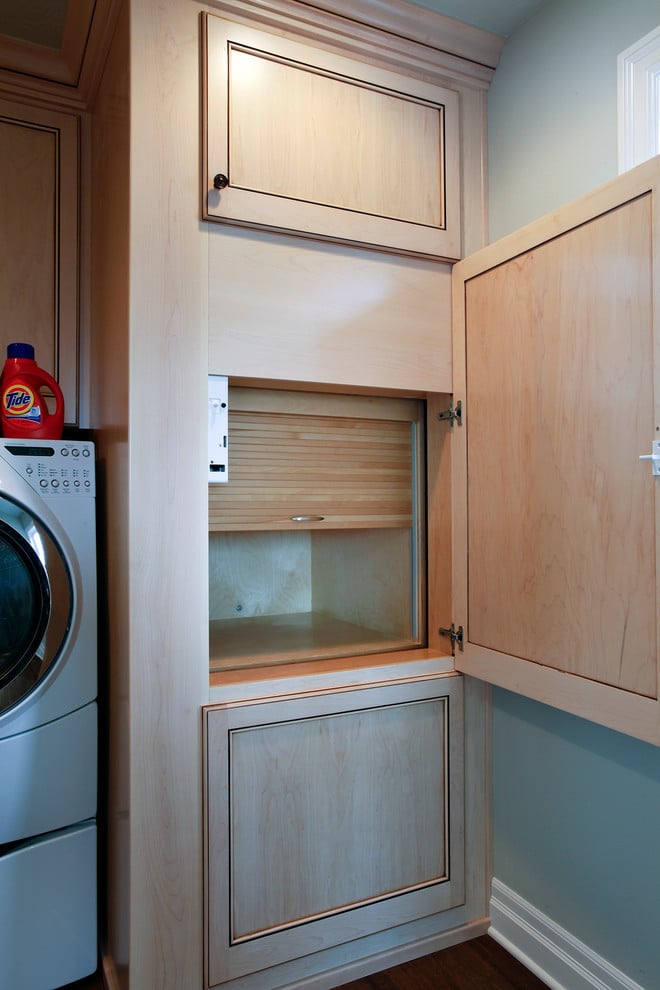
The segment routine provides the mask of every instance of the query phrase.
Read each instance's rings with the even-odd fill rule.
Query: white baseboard
[[[490,906],[491,924],[489,934],[553,990],[646,990],[627,976],[500,881],[493,879]]]

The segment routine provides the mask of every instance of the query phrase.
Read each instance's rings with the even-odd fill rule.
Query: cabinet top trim
[[[303,3],[298,0],[207,0],[208,10],[225,18],[258,26],[262,29],[294,36],[354,57],[437,84],[462,84],[480,88],[488,88],[506,39],[421,7],[417,8],[397,0],[322,0],[322,5]]]
[[[498,63],[506,38],[424,7],[412,7],[410,3],[399,0],[322,0],[308,4],[367,24],[428,46],[495,69]]]

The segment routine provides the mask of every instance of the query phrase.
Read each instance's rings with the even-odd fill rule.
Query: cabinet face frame
[[[203,218],[344,243],[360,243],[370,247],[423,257],[455,259],[461,256],[459,98],[455,91],[278,36],[226,21],[214,15],[202,15],[203,109]],[[240,127],[235,127],[231,86],[233,58],[261,62],[280,73],[289,70],[316,80],[322,87],[346,84],[347,111],[366,124],[364,103],[374,102],[375,127],[372,140],[382,140],[390,113],[398,130],[405,121],[405,106],[416,108],[408,113],[415,142],[425,142],[426,154],[411,155],[408,170],[415,169],[414,175],[394,171],[383,179],[392,187],[408,185],[415,195],[422,188],[438,199],[434,207],[425,202],[413,207],[415,215],[399,217],[387,215],[388,190],[384,188],[377,200],[359,209],[359,194],[347,186],[346,195],[358,197],[355,202],[326,203],[317,201],[310,191],[295,192],[296,178],[289,165],[280,173],[278,186],[268,189],[269,176],[256,177],[249,152],[246,166],[257,181],[232,185],[234,148],[240,136]],[[333,172],[323,175],[323,167],[328,164],[318,137],[318,160],[314,166],[313,187],[331,187]],[[247,138],[246,148],[259,146],[266,140],[266,122]],[[379,172],[378,161],[369,163],[367,154],[364,162],[375,170],[365,186],[370,194],[378,186]],[[306,92],[301,98],[311,115],[317,95]],[[226,187],[217,190],[213,178],[219,174],[229,178]],[[437,171],[424,172],[425,162],[437,156]],[[386,154],[384,143],[379,160],[381,169]]]
[[[649,355],[654,364],[647,389],[644,450],[634,451],[634,457],[651,452],[651,442],[660,432],[660,240],[660,159],[656,159],[625,174],[582,199],[488,247],[455,266],[453,274],[455,399],[463,402],[464,426],[455,432],[454,471],[454,552],[453,613],[456,624],[464,627],[464,650],[455,652],[457,670],[655,744],[660,744],[658,616],[660,612],[660,585],[657,572],[660,559],[660,490],[649,465],[635,465],[643,473],[644,483],[650,486],[650,532],[631,536],[641,544],[645,538],[655,556],[654,587],[640,591],[647,596],[646,628],[653,627],[652,612],[655,607],[655,670],[650,672],[651,687],[643,694],[615,685],[610,674],[598,681],[586,671],[577,673],[544,664],[542,658],[529,659],[475,642],[470,627],[469,533],[474,533],[469,509],[470,381],[466,340],[468,326],[467,307],[471,282],[506,265],[512,277],[542,255],[545,245],[560,245],[562,237],[614,216],[618,210],[644,202],[648,205],[651,249],[643,259],[651,280],[647,314],[650,326]],[[571,430],[580,428],[575,419],[565,429],[566,443],[577,441]],[[536,298],[527,304],[531,314],[546,310]],[[609,395],[611,417],[621,416]],[[530,316],[530,336],[538,325]],[[567,271],[580,260],[571,258]],[[500,573],[499,580],[506,583],[506,573]],[[540,387],[534,379],[528,387]],[[508,340],[503,328],[503,346]],[[626,258],[616,260],[621,267]],[[470,332],[476,340],[477,330]],[[642,234],[643,249],[647,242]]]
[[[208,706],[204,711],[205,779],[206,986],[212,987],[344,942],[439,913],[465,902],[463,724],[463,681],[459,675],[448,675],[355,690],[316,693],[260,703]],[[328,720],[343,719],[346,724],[344,740],[349,750],[336,753],[336,764],[349,807],[357,795],[351,788],[352,774],[358,764],[357,781],[370,765],[381,766],[373,735],[361,733],[364,722],[404,707],[430,704],[444,713],[437,728],[443,739],[437,770],[417,763],[419,774],[442,773],[444,794],[432,798],[441,805],[442,821],[428,828],[431,836],[437,828],[443,835],[443,876],[415,883],[401,890],[345,905],[244,937],[232,939],[232,905],[239,896],[232,854],[233,789],[232,778],[232,740],[242,733],[272,733],[275,749],[257,748],[257,757],[284,763],[282,773],[296,786],[295,766],[304,766],[304,747],[299,755],[284,742],[279,753],[278,734],[305,723],[327,728]],[[325,819],[297,822],[294,816],[291,825],[311,830],[317,841],[330,840]],[[341,834],[342,808],[338,806],[332,838],[351,847],[352,831]],[[366,820],[373,822],[380,817],[377,803],[381,793],[368,790]],[[271,799],[296,809],[295,793],[288,800],[277,788]],[[254,777],[244,771],[234,784],[249,791]],[[271,804],[267,794],[257,801],[256,812],[270,813]],[[335,762],[332,748],[326,748],[330,779]],[[397,832],[388,839],[406,854]],[[324,805],[322,785],[312,807]],[[422,836],[409,836],[422,844],[417,852],[424,857]],[[267,771],[256,764],[257,776]],[[374,779],[382,779],[382,766]],[[240,821],[233,821],[233,828],[240,828]]]
[[[438,657],[451,663],[451,643],[445,632],[451,626],[451,453],[453,429],[446,418],[452,396],[440,393],[411,399],[373,394],[329,393],[272,388],[273,383],[262,383],[263,387],[237,386],[230,383],[230,425],[232,407],[270,415],[276,410],[326,416],[330,422],[342,419],[390,420],[404,422],[412,429],[413,489],[411,493],[415,524],[410,557],[414,580],[410,601],[413,635],[404,642],[374,642],[367,647],[367,640],[336,647],[329,652],[319,642],[278,659],[280,651],[275,639],[267,648],[265,639],[251,660],[245,655],[240,662],[218,663],[216,648],[226,633],[221,622],[211,622],[210,684],[213,689],[242,677],[252,680],[271,677],[276,664],[281,677],[312,672],[321,673],[369,664],[411,662]],[[369,514],[361,519],[345,520],[338,528],[336,522],[321,522],[241,525],[228,524],[227,530],[277,533],[281,530],[316,531],[341,529],[349,535],[355,522],[362,528],[369,529]],[[226,490],[224,485],[209,485],[209,502],[221,506]],[[229,454],[229,479],[233,478],[231,444]],[[378,528],[374,526],[373,535],[378,536]],[[246,617],[237,621],[245,625]],[[328,496],[329,486],[323,490]]]
[[[78,370],[79,256],[78,249],[79,227],[78,177],[79,173],[78,118],[72,114],[0,100],[0,120],[10,125],[25,128],[53,136],[53,153],[51,162],[45,164],[52,169],[54,193],[52,205],[53,237],[52,247],[53,257],[52,283],[49,287],[53,301],[53,325],[45,329],[41,328],[41,337],[50,336],[50,354],[44,354],[34,336],[35,330],[15,322],[15,317],[10,320],[10,341],[23,340],[35,344],[35,355],[37,362],[56,378],[63,392],[65,403],[65,422],[72,425],[78,423]],[[43,279],[43,273],[35,272],[35,278]],[[30,288],[28,284],[24,290],[29,294]]]

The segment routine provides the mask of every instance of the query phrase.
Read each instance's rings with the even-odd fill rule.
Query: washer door
[[[4,497],[0,501],[0,714],[4,713],[36,689],[60,654],[66,641],[73,613],[73,596],[72,583],[66,561],[49,530],[21,506]]]

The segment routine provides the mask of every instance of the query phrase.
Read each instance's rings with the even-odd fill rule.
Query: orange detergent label
[[[40,405],[36,400],[34,392],[27,386],[20,384],[13,384],[6,389],[2,397],[2,406],[4,415],[8,417],[26,419],[36,422],[41,422],[41,410]]]

